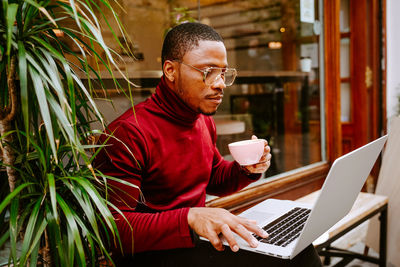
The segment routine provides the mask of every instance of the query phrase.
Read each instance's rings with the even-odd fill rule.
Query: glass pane
[[[349,78],[350,76],[350,39],[348,38],[342,38],[340,42],[340,77],[343,78]]]
[[[340,5],[340,31],[344,33],[345,32],[350,32],[350,12],[349,14],[350,9],[350,5],[349,0],[341,0]]]
[[[350,83],[341,83],[341,121],[344,122],[350,122],[351,120],[351,96]]]
[[[322,27],[318,20],[318,1],[299,0],[281,1],[262,0],[258,1],[201,1],[200,12],[200,19],[215,28],[224,39],[227,48],[229,65],[238,69],[238,78],[234,85],[225,90],[223,102],[214,118],[217,126],[217,145],[222,155],[231,160],[228,148],[230,142],[251,138],[252,134],[268,140],[272,149],[272,164],[265,176],[269,177],[313,163],[321,161],[320,97],[319,36]],[[194,17],[198,17],[197,8],[192,1],[179,1],[180,6],[190,6]]]
[[[168,28],[177,20],[182,21],[195,19],[214,27],[223,37],[227,49],[229,66],[238,69],[238,76],[234,85],[225,89],[223,102],[214,117],[218,135],[217,144],[220,151],[226,158],[230,158],[227,145],[231,142],[249,138],[254,134],[269,141],[273,153],[272,165],[266,175],[268,177],[311,164],[322,160],[321,139],[321,98],[320,76],[323,72],[320,65],[320,44],[319,40],[322,28],[319,13],[321,0],[249,0],[245,1],[209,0],[200,1],[186,0],[167,1],[163,0],[145,1],[132,1],[124,0],[118,2],[126,10],[120,14],[127,31],[134,44],[132,48],[138,60],[121,65],[131,76],[141,77],[142,81],[155,80],[148,77],[148,73],[161,70],[160,55],[163,37]],[[135,101],[144,99],[154,91],[153,83],[149,82],[133,93]],[[117,98],[118,103],[125,105],[124,100]]]

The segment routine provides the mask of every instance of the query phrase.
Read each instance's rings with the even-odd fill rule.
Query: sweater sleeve
[[[251,183],[257,180],[261,177],[261,174],[251,174],[249,175],[244,172],[236,161],[231,162],[224,159],[221,155],[216,146],[216,131],[215,124],[213,120],[209,120],[208,124],[208,128],[210,132],[213,142],[213,163],[211,177],[210,181],[207,187],[207,193],[212,195],[223,196],[231,194],[245,187]]]
[[[207,193],[212,195],[223,196],[228,195],[240,190],[261,177],[261,174],[252,174],[248,175],[242,171],[240,166],[237,162],[233,161],[233,162],[224,160],[220,154],[217,148],[215,146],[214,151],[214,157],[213,162],[212,175],[209,183],[207,187]]]
[[[106,147],[100,151],[95,160],[95,167],[105,174],[123,180],[124,183],[109,180],[111,201],[114,205],[122,211],[123,215],[113,211],[114,216],[121,240],[123,253],[141,252],[145,251],[169,249],[194,246],[187,221],[187,214],[190,208],[184,208],[152,213],[144,213],[137,211],[137,208],[146,204],[140,202],[140,192],[145,166],[147,151],[145,139],[134,126],[128,123],[119,123],[110,125],[109,132],[112,137],[103,134],[100,138],[101,143],[106,143]],[[118,248],[115,252],[122,252]]]
[[[123,252],[128,254],[146,251],[171,249],[185,247],[194,247],[187,222],[187,214],[190,208],[182,208],[180,209],[154,213],[144,213],[125,211],[123,214],[125,218],[119,214],[115,214],[115,219],[121,240]]]

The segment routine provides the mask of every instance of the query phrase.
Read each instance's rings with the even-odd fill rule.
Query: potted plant
[[[120,44],[117,34],[111,29],[103,11],[109,9],[117,22],[121,35],[125,32],[116,14],[108,0],[58,0],[3,0],[0,9],[0,177],[8,180],[1,188],[0,201],[0,249],[7,241],[10,245],[9,264],[16,266],[34,266],[41,261],[43,265],[60,266],[78,266],[95,265],[100,257],[111,258],[107,249],[107,243],[118,242],[118,233],[109,208],[107,180],[114,178],[106,177],[92,167],[91,163],[94,156],[88,150],[100,148],[88,141],[93,132],[89,126],[92,121],[104,121],[93,100],[91,77],[96,77],[101,85],[100,72],[89,64],[89,59],[94,59],[94,66],[101,65],[112,74],[112,69],[119,69],[113,58],[116,54],[105,43],[101,33],[101,23],[97,17],[101,17],[114,35],[116,43]],[[84,73],[90,82],[85,87],[76,71]]]

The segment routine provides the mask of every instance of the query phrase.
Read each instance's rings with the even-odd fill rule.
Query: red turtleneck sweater
[[[109,138],[107,142],[108,146],[100,152],[95,161],[97,168],[107,175],[123,179],[127,184],[110,182],[113,186],[112,203],[121,210],[130,224],[119,214],[114,214],[125,253],[133,253],[133,241],[135,252],[189,247],[193,246],[187,219],[187,214],[190,207],[201,207],[205,206],[206,193],[221,196],[229,194],[241,189],[260,177],[259,175],[249,177],[240,171],[240,166],[235,162],[224,161],[216,147],[216,128],[212,118],[193,111],[168,87],[162,78],[154,95],[146,101],[135,106],[135,112],[131,108],[110,124],[108,130],[114,137]],[[143,194],[144,200],[140,200],[138,187]],[[100,139],[102,143],[106,140],[107,136],[103,135]]]

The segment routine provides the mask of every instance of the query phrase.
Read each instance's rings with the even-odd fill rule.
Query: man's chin
[[[207,109],[203,108],[199,108],[198,111],[200,113],[207,116],[211,116],[216,114],[217,110],[218,109],[210,108]]]
[[[208,112],[200,111],[200,113],[207,116],[211,116],[216,114],[216,110],[212,112]]]

